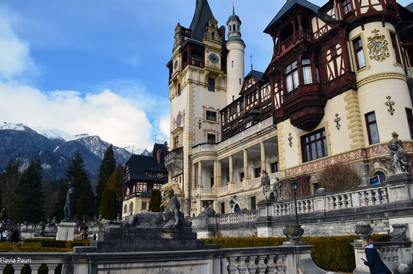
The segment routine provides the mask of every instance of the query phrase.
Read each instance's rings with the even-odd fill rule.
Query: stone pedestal
[[[70,241],[74,240],[74,236],[76,227],[77,227],[76,223],[72,222],[61,222],[61,223],[57,225],[58,229],[57,231],[56,240],[59,240]]]

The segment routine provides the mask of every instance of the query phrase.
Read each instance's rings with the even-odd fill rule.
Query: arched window
[[[124,207],[124,211],[123,209],[124,213],[127,213],[127,205],[125,203]]]
[[[129,212],[132,213],[133,212],[133,208],[134,204],[133,202],[129,204]]]
[[[234,212],[239,212],[240,211],[240,207],[239,204],[236,204],[234,207]]]

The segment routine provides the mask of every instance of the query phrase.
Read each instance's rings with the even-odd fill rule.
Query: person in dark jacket
[[[368,266],[370,270],[370,273],[377,274],[391,274],[391,272],[384,263],[381,259],[378,252],[371,241],[367,240],[368,241],[363,241],[362,245],[365,249],[366,259],[362,259],[364,263],[364,264]]]

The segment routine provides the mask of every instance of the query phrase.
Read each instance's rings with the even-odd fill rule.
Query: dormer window
[[[299,79],[297,65],[297,61],[294,61],[294,62],[290,64],[286,67],[285,72],[286,82],[287,92],[290,92],[298,87],[299,83]]]
[[[349,16],[352,12],[352,4],[351,2],[353,1],[349,0],[344,0],[343,2],[344,16]]]

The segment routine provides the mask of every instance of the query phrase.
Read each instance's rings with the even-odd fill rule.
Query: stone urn
[[[304,229],[300,226],[302,225],[289,225],[284,228],[283,231],[284,234],[292,244],[296,244],[301,238],[304,232]]]
[[[370,225],[368,224],[357,224],[355,229],[355,233],[363,240],[368,240],[368,239],[372,233],[372,229]]]

